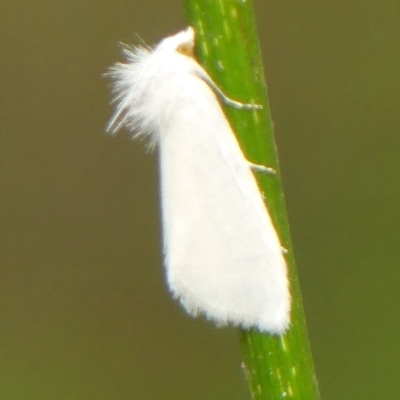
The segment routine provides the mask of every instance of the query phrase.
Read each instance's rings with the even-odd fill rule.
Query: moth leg
[[[276,174],[276,170],[272,168],[263,166],[263,165],[253,163],[248,161],[249,167],[254,171],[264,173],[271,175],[275,175]]]
[[[199,77],[205,81],[217,94],[222,100],[226,104],[235,108],[240,109],[255,110],[262,109],[262,105],[254,104],[242,103],[234,100],[228,97],[218,86],[203,68],[196,71]]]
[[[221,98],[223,102],[229,106],[231,106],[238,109],[251,110],[255,110],[262,109],[262,105],[256,104],[242,103],[234,100],[225,95],[218,87],[214,87],[214,89],[218,94]]]

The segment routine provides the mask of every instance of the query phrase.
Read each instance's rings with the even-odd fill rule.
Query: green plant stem
[[[259,184],[267,199],[268,208],[282,242],[288,252],[286,256],[289,272],[292,300],[291,327],[283,336],[264,334],[252,330],[239,332],[244,358],[243,367],[252,398],[258,400],[292,399],[319,400],[319,393],[307,333],[302,301],[299,286],[281,182],[277,155],[270,112],[252,1],[248,0],[184,0],[189,22],[195,29],[197,35],[196,44],[196,52],[200,61],[220,87],[229,97],[244,103],[254,103],[263,105],[263,112],[253,112],[224,107],[246,156],[252,162],[272,167],[278,172],[275,176],[257,176]]]

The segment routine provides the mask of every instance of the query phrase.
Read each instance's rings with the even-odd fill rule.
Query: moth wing
[[[246,327],[254,327],[278,334],[286,329],[289,323],[290,303],[286,266],[278,237],[263,201],[255,179],[220,106],[214,95],[206,84],[193,76],[173,97],[173,101],[168,106],[168,118],[164,124],[165,128],[160,136],[160,163],[165,262],[168,283],[172,292],[192,315],[201,313],[219,324],[230,324]]]

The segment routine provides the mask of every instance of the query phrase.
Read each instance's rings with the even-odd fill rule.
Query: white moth
[[[114,133],[125,125],[136,137],[150,136],[150,145],[158,144],[161,181],[161,194],[165,263],[168,284],[172,293],[191,315],[203,314],[220,325],[230,324],[278,334],[283,333],[290,323],[290,298],[286,266],[280,242],[264,203],[249,163],[244,156],[216,97],[215,92],[227,103],[243,108],[258,108],[232,101],[225,96],[193,57],[194,31],[190,28],[163,40],[153,49],[138,47],[124,47],[124,53],[127,63],[119,63],[112,67],[109,74],[114,81],[116,111],[108,126],[108,130]]]

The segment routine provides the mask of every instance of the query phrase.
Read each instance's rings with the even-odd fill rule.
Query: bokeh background
[[[102,76],[108,66],[120,58],[117,42],[134,42],[136,32],[149,44],[186,26],[182,3],[177,0],[116,1],[64,0],[3,0],[0,4],[0,338],[0,398],[5,400],[170,399],[250,399],[240,368],[241,358],[237,332],[231,328],[218,329],[204,321],[188,318],[166,292],[161,262],[156,156],[147,154],[142,145],[123,134],[111,137],[103,131],[111,112],[108,82]],[[313,352],[323,400],[352,399],[396,399],[400,391],[399,368],[399,252],[400,4],[397,0],[280,2],[256,1],[258,24],[287,202]]]

